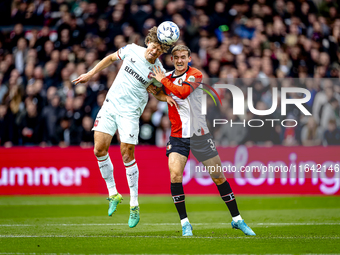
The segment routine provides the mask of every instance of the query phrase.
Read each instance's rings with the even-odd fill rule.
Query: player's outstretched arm
[[[94,75],[107,67],[119,58],[118,57],[117,52],[114,53],[107,56],[103,59],[92,69],[88,72],[79,76],[79,77],[72,81],[73,82],[76,84],[81,83],[85,83],[89,81]]]

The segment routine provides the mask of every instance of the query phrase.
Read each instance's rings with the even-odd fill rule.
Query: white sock
[[[126,168],[126,174],[128,183],[130,190],[130,206],[138,206],[138,184],[139,172],[137,164],[135,159],[128,163],[124,163],[124,164]]]
[[[236,222],[243,219],[242,218],[239,214],[238,216],[232,217],[233,221]]]
[[[187,217],[181,220],[181,224],[183,227],[184,223],[189,222],[188,218]]]
[[[97,157],[98,161],[99,168],[102,176],[105,181],[109,192],[109,196],[115,195],[118,193],[116,187],[115,181],[113,175],[113,168],[114,168],[109,156],[109,154],[106,155],[102,157]]]

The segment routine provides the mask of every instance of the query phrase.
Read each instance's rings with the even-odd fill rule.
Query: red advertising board
[[[340,147],[277,147],[265,148],[240,146],[233,148],[218,148],[222,163],[222,169],[236,194],[313,194],[340,195]],[[101,176],[93,150],[76,147],[61,148],[57,147],[44,148],[30,147],[19,147],[15,148],[0,148],[0,195],[21,194],[107,194],[105,183]],[[136,146],[136,158],[140,173],[139,194],[170,194],[169,171],[165,149],[151,146]],[[210,178],[204,167],[191,157],[184,172],[183,184],[186,194],[218,194],[217,189]],[[114,146],[109,149],[111,159],[114,165],[114,174],[118,191],[122,193],[129,193],[125,172],[120,153],[119,147]]]

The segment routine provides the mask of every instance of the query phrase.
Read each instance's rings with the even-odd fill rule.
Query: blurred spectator
[[[324,145],[340,145],[340,129],[338,126],[337,128],[336,121],[333,119],[329,120],[329,121],[327,129],[324,134]]]
[[[13,56],[15,60],[15,67],[19,72],[21,75],[24,71],[25,63],[27,56],[28,51],[27,47],[27,43],[25,38],[20,38],[17,43],[17,47],[15,48],[13,52]]]
[[[93,119],[89,116],[84,116],[82,123],[81,140],[80,145],[83,147],[92,147],[93,145],[94,138],[93,137],[93,133],[91,130],[93,126]]]
[[[301,137],[302,145],[307,146],[316,146],[321,145],[323,133],[321,128],[317,126],[317,124],[314,118],[309,116],[307,124],[303,127],[301,133]]]
[[[59,142],[55,135],[56,133],[56,128],[57,126],[65,115],[66,114],[66,110],[60,106],[60,97],[57,93],[57,88],[53,86],[51,86],[47,91],[47,95],[48,105],[44,108],[42,112],[42,116],[44,128],[44,136],[43,140],[48,144],[52,144],[55,145],[59,143]]]
[[[19,124],[21,132],[22,138],[22,144],[25,145],[36,145],[40,144],[43,140],[43,132],[42,121],[37,108],[38,105],[32,100],[28,97],[25,101],[26,107],[26,111],[20,124]]]
[[[54,140],[55,144],[57,144],[61,147],[66,147],[71,144],[71,130],[70,132],[71,126],[71,120],[67,117],[62,117],[60,120],[60,125],[59,125],[56,127]]]
[[[169,138],[171,131],[171,124],[169,119],[168,116],[164,115],[163,115],[161,119],[159,127],[156,130],[155,138],[156,144],[156,146],[161,147],[166,147],[168,140],[169,142]]]
[[[91,117],[92,119],[96,119],[96,117],[100,109],[103,104],[106,97],[107,91],[105,90],[102,91],[100,91],[97,96],[96,105],[94,105],[93,109],[92,107]]]
[[[139,144],[146,144],[155,145],[155,134],[156,128],[152,122],[151,120],[152,112],[151,108],[148,107],[147,106],[141,116],[140,121]]]
[[[325,104],[323,109],[322,110],[320,125],[325,129],[327,128],[330,119],[335,119],[337,126],[340,126],[340,112],[339,101],[334,97],[333,97],[327,102],[329,103]]]
[[[297,126],[293,126],[297,123],[291,120],[294,120],[294,115],[288,116],[289,121],[287,121],[286,120],[285,125],[289,127],[283,127],[282,130],[281,135],[282,145],[287,146],[295,146],[299,145],[299,135],[298,131],[299,131]]]
[[[242,123],[241,119],[236,115],[233,115],[233,111],[230,107],[227,111],[225,118],[226,119],[228,120],[228,123],[221,126],[215,134],[216,145],[221,146],[236,146],[243,143],[244,140],[246,136],[247,128],[242,125],[234,124],[230,124],[233,123]]]
[[[13,130],[14,122],[13,117],[9,114],[8,109],[9,108],[5,105],[1,105],[0,103],[0,145],[7,147],[9,147],[12,145],[13,135]]]
[[[46,63],[44,71],[44,89],[46,90],[52,86],[58,86],[59,82],[58,76],[56,72],[57,70],[57,64],[51,60]]]

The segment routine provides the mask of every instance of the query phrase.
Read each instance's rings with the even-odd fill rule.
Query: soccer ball
[[[178,40],[180,35],[180,31],[178,27],[174,22],[166,21],[165,21],[158,26],[157,31],[157,37],[160,42],[165,44],[170,45]]]

